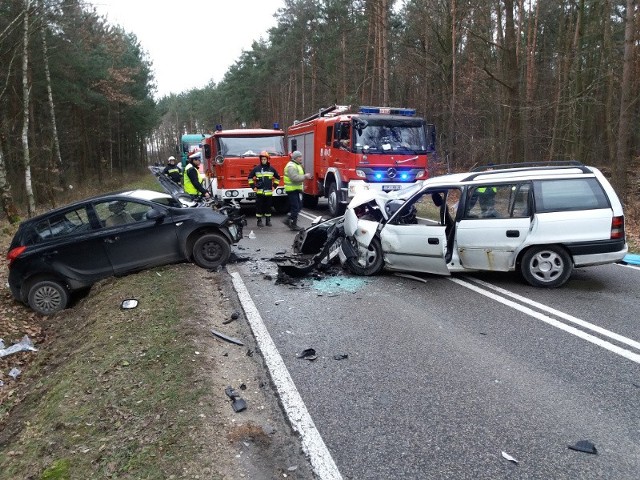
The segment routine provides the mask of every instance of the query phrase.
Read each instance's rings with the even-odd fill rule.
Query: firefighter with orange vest
[[[249,187],[256,193],[256,209],[257,227],[263,227],[262,219],[264,216],[266,226],[272,226],[271,221],[271,211],[273,200],[273,191],[279,184],[280,180],[280,176],[276,170],[270,163],[270,154],[266,151],[262,151],[259,155],[260,164],[255,166],[248,176]]]

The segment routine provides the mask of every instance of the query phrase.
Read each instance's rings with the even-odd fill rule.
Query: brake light
[[[612,218],[611,229],[611,234],[610,239],[625,239],[624,222],[624,216],[618,216]]]
[[[19,257],[27,248],[26,246],[19,246],[9,251],[7,255],[7,259],[9,263],[8,266],[10,267],[13,261]]]

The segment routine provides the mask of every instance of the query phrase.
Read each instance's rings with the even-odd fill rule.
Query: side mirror
[[[218,155],[215,157],[215,161],[218,165],[222,165],[224,162],[224,157],[222,155]]]
[[[164,218],[166,214],[164,212],[154,208],[154,209],[149,210],[146,214],[146,218],[150,220],[158,220]]]
[[[211,157],[211,146],[208,144],[204,144],[203,148],[204,152],[204,156],[206,159],[210,159]]]

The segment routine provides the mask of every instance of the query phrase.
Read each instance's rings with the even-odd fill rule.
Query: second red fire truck
[[[358,111],[352,111],[350,106],[333,105],[301,121],[296,121],[287,131],[289,153],[299,149],[303,154],[303,165],[306,172],[313,173],[314,179],[305,181],[303,193],[303,204],[311,209],[316,206],[320,197],[327,197],[330,214],[336,216],[343,214],[347,204],[357,191],[369,189],[388,191],[399,189],[409,184],[427,178],[428,155],[435,151],[435,131],[433,125],[426,123],[424,119],[415,116],[415,110],[403,108],[373,107],[360,107]]]
[[[284,132],[274,125],[274,129],[233,129],[225,130],[218,124],[215,132],[209,137],[204,139],[202,151],[204,171],[210,183],[214,197],[226,203],[233,202],[242,203],[255,201],[255,194],[248,184],[248,176],[252,169],[260,163],[259,154],[264,151],[269,152],[271,165],[276,169],[281,176],[281,182],[274,192],[273,201],[274,208],[279,214],[288,211],[288,201],[284,188],[284,182],[282,178],[284,167],[289,160],[285,147]]]

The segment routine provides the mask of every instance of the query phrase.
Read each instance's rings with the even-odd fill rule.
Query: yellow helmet
[[[268,162],[270,159],[270,154],[266,151],[261,151],[259,155],[260,158],[266,158]]]

